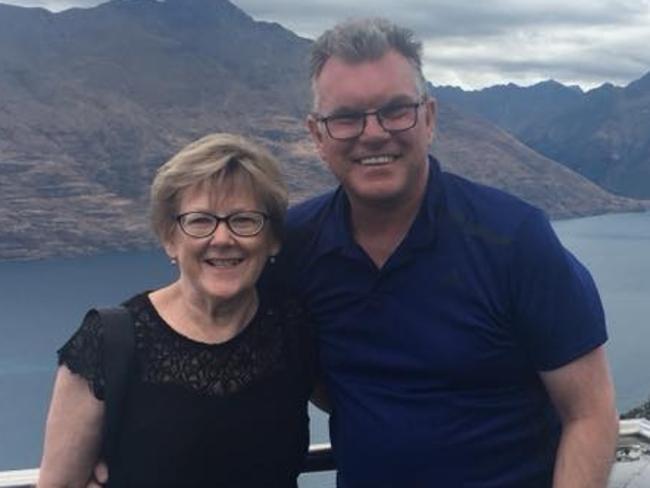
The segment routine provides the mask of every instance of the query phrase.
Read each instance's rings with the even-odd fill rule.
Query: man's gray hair
[[[421,60],[422,44],[414,38],[413,32],[406,28],[398,26],[384,18],[370,18],[368,19],[353,19],[337,25],[326,31],[317,39],[312,47],[310,65],[310,73],[315,105],[317,96],[315,89],[315,82],[329,58],[335,56],[351,64],[377,60],[392,49],[396,51],[406,58],[414,68],[416,85],[419,95],[424,95],[426,91],[426,82],[422,71]]]

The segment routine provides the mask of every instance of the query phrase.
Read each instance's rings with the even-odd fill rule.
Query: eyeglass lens
[[[255,235],[261,231],[264,225],[266,219],[266,215],[260,212],[238,212],[222,217],[207,213],[201,212],[192,212],[180,215],[178,218],[179,223],[183,231],[187,234],[194,237],[206,237],[213,234],[221,221],[225,221],[230,231],[239,236],[251,236]]]
[[[357,137],[361,135],[365,129],[368,116],[376,116],[379,124],[386,132],[396,132],[408,130],[416,125],[417,121],[417,110],[422,102],[408,104],[390,105],[374,111],[336,115],[322,119],[326,126],[327,130],[331,137],[338,139],[347,139]]]

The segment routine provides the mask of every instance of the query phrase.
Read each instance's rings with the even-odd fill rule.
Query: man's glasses
[[[190,237],[199,238],[204,238],[212,235],[216,230],[220,222],[224,221],[231,232],[236,235],[242,237],[251,237],[260,233],[264,227],[266,221],[270,218],[267,214],[257,211],[244,211],[233,213],[222,217],[206,212],[189,212],[178,215],[176,219],[182,231]]]
[[[330,137],[339,140],[346,140],[358,137],[363,133],[367,124],[367,117],[372,115],[376,116],[379,124],[384,131],[391,133],[401,132],[411,129],[417,124],[418,116],[418,108],[425,103],[425,99],[418,102],[393,104],[387,105],[376,110],[363,112],[353,112],[339,113],[329,116],[322,116],[318,114],[314,114],[315,119],[324,125]]]

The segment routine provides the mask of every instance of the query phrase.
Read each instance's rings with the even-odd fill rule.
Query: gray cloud
[[[650,0],[572,0],[492,0],[472,3],[455,0],[404,0],[397,4],[391,0],[359,0],[351,4],[344,0],[314,0],[307,2],[292,0],[234,0],[238,5],[256,18],[275,20],[302,35],[315,37],[326,28],[346,18],[373,15],[385,16],[413,29],[425,45],[425,74],[434,81],[470,87],[477,87],[511,81],[528,84],[550,78],[588,88],[608,81],[623,85],[641,76],[650,69]]]
[[[374,15],[384,16],[413,29],[425,45],[425,73],[434,83],[476,87],[511,81],[527,84],[550,78],[563,82],[590,87],[609,81],[618,84],[626,84],[650,70],[650,0],[494,0],[467,2],[456,0],[358,0],[352,3],[344,0],[234,0],[235,4],[257,19],[277,22],[303,36],[313,38],[325,29],[346,18]],[[96,0],[7,0],[14,4],[45,7],[55,11],[72,6],[93,6],[100,2]]]
[[[314,35],[335,22],[346,18],[373,15],[386,16],[417,30],[421,36],[431,37],[492,35],[501,33],[513,28],[535,27],[564,25],[576,27],[595,25],[625,25],[649,10],[649,1],[612,0],[606,1],[583,1],[547,0],[543,1],[495,0],[468,3],[452,0],[404,0],[397,4],[392,0],[358,0],[352,4],[344,0],[314,0],[307,2],[284,0],[270,2],[263,0],[235,0],[236,4],[254,16],[283,19],[297,26],[319,26],[309,33]]]
[[[72,7],[92,7],[104,2],[96,0],[1,0],[1,3],[16,5],[27,7],[38,7],[45,8],[51,11],[57,12]]]

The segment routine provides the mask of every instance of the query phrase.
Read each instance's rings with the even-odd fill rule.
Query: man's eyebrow
[[[394,105],[409,104],[418,102],[419,97],[414,98],[413,96],[404,94],[402,95],[398,95],[392,98],[381,106],[383,107],[394,106]]]
[[[364,109],[359,107],[341,106],[337,107],[328,114],[327,117],[346,115],[360,114],[366,111]]]
[[[408,104],[417,102],[417,98],[415,98],[411,95],[401,94],[391,98],[379,106],[371,108],[344,106],[337,107],[330,112],[326,117],[360,114],[370,110],[375,110],[402,104]]]

